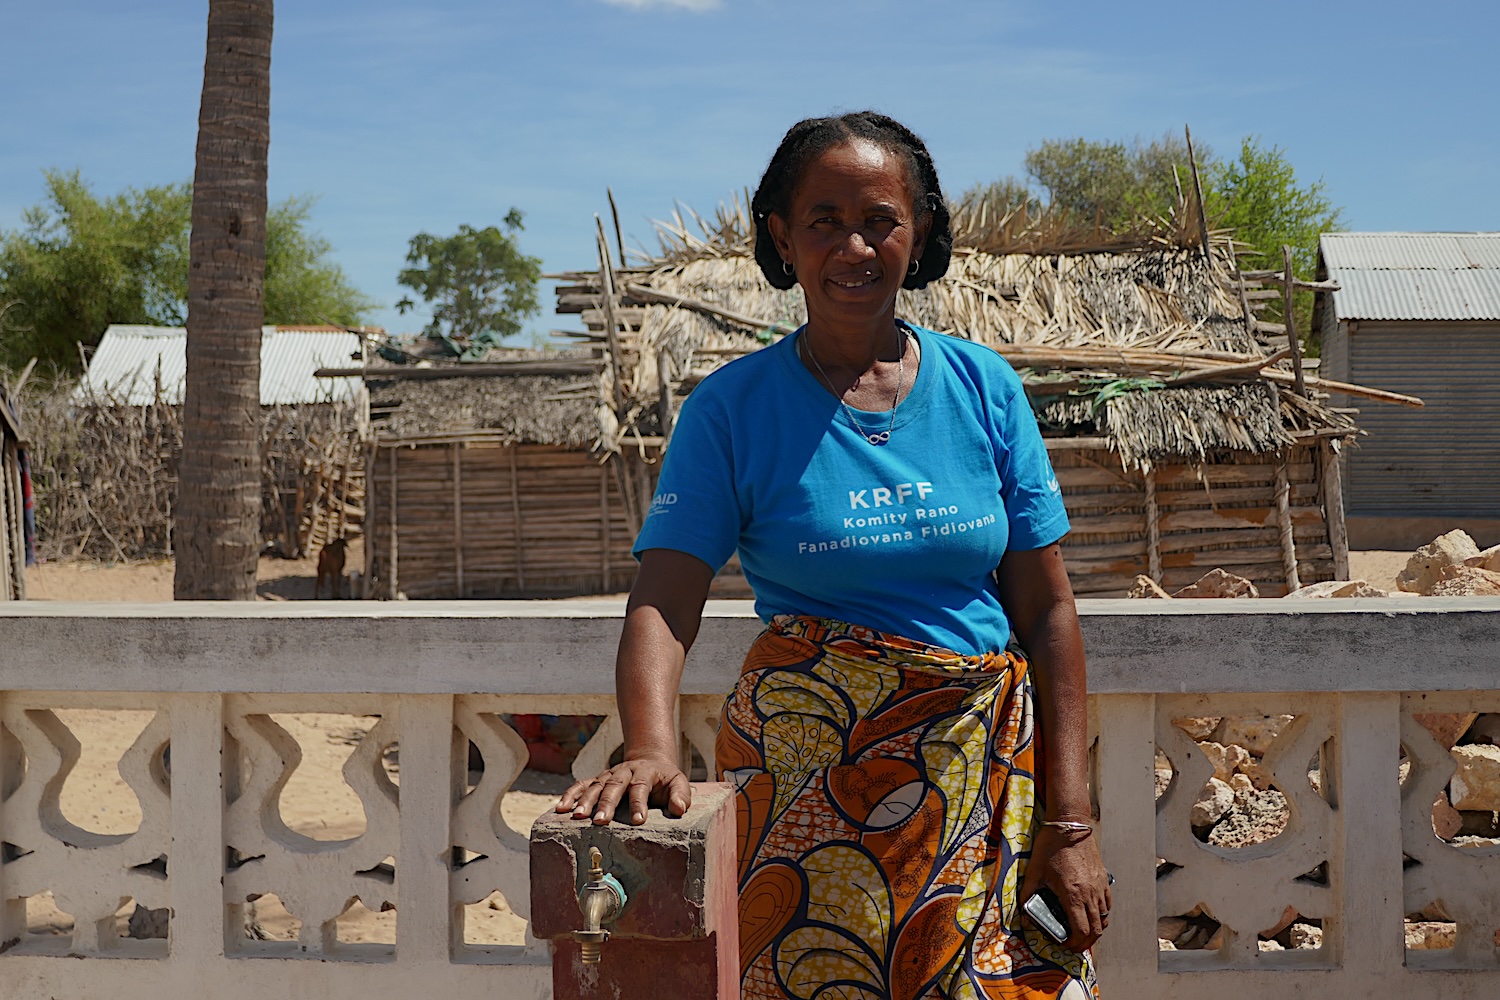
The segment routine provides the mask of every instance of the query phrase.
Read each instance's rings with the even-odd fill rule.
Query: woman
[[[1003,998],[1097,996],[1088,948],[1106,927],[1110,894],[1091,823],[1086,774],[1085,665],[1076,612],[1057,542],[1069,530],[1060,494],[1018,377],[994,350],[911,326],[894,315],[899,288],[921,288],[946,272],[952,247],[948,215],[930,155],[920,139],[886,116],[866,112],[798,123],[781,142],[753,200],[757,260],[773,286],[802,285],[809,321],[779,343],[721,368],[696,388],[681,412],[650,514],[636,544],[641,567],[630,599],[617,661],[617,691],[625,739],[623,763],[566,791],[556,809],[605,824],[626,799],[632,824],[643,822],[649,801],[680,815],[690,802],[671,710],[712,576],[737,547],[766,629],[754,643],[724,711],[716,751],[721,776],[738,786],[743,997],[808,998],[831,983],[847,998]],[[1040,935],[1017,906],[1044,885],[1060,899],[1072,932],[1062,948]]]

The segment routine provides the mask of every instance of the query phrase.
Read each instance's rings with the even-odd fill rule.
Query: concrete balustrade
[[[551,997],[551,948],[531,935],[511,947],[465,944],[464,908],[500,892],[520,916],[531,916],[527,838],[504,821],[498,805],[523,767],[526,749],[503,713],[598,714],[606,720],[579,758],[578,773],[594,773],[620,742],[611,681],[621,602],[572,601],[516,604],[0,605],[0,942],[0,979],[7,997],[130,1000],[268,995],[342,998],[441,994],[445,1000]],[[1500,712],[1500,601],[1481,598],[1294,601],[1081,602],[1090,664],[1095,787],[1106,859],[1117,878],[1111,930],[1097,952],[1109,1000],[1234,996],[1490,999],[1500,995],[1500,847],[1454,848],[1432,832],[1431,801],[1452,774],[1452,757],[1413,717],[1421,712]],[[1293,715],[1261,760],[1291,815],[1280,835],[1248,848],[1217,847],[1193,837],[1188,815],[1213,766],[1172,720],[1221,715]],[[276,803],[302,752],[276,717],[303,711],[379,716],[354,747],[344,775],[365,811],[365,832],[345,841],[314,841],[282,825]],[[59,711],[83,708],[151,713],[118,769],[140,802],[142,821],[134,834],[107,837],[78,828],[59,808],[59,792],[80,750]],[[711,767],[714,718],[758,624],[745,603],[713,602],[686,672],[680,719],[686,740]],[[297,941],[263,942],[244,937],[244,907],[257,895],[274,893],[303,924]],[[394,946],[341,943],[333,923],[353,899],[397,915]],[[1156,920],[1198,910],[1223,925],[1213,950],[1158,951]],[[124,898],[171,910],[169,941],[133,941],[115,935],[112,917]],[[1453,949],[1407,952],[1403,915],[1440,903],[1456,926]],[[47,891],[75,918],[74,933],[51,948],[26,933],[26,898]],[[1256,939],[1290,908],[1323,926],[1319,948],[1263,951]],[[1173,762],[1171,785],[1155,799],[1157,749]],[[482,776],[465,768],[468,742],[485,758]],[[399,746],[399,778],[380,763]]]

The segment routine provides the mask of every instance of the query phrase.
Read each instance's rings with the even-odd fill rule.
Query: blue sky
[[[1321,178],[1355,230],[1500,230],[1500,89],[1494,71],[1500,7],[1491,0],[1187,3],[895,0],[490,0],[305,0],[278,4],[273,60],[270,196],[317,195],[313,219],[356,284],[382,306],[371,319],[396,331],[418,328],[424,320],[392,309],[404,291],[394,281],[412,234],[497,223],[512,204],[527,212],[523,246],[550,270],[589,265],[594,212],[607,213],[606,184],[615,189],[628,242],[654,243],[650,219],[667,216],[676,198],[703,211],[755,180],[785,128],[800,117],[871,106],[902,119],[928,140],[948,192],[1020,170],[1025,150],[1049,137],[1149,138],[1191,123],[1196,139],[1228,153],[1249,133],[1285,149],[1303,178]],[[191,178],[207,4],[168,0],[0,0],[0,230],[16,227],[23,207],[41,200],[43,168],[79,169],[99,192]],[[532,331],[577,324],[550,314],[550,290]]]

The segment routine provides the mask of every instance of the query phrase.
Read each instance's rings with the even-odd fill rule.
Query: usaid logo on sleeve
[[[647,516],[649,517],[668,512],[670,508],[678,502],[678,495],[674,493],[659,493],[654,496]]]
[[[1050,475],[1045,485],[1049,492],[1056,494],[1060,494],[1060,485],[1055,475]]]

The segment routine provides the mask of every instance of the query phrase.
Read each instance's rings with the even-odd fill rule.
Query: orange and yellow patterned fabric
[[[1041,793],[1032,686],[1024,657],[1014,652],[970,656],[827,619],[778,615],[754,643],[723,714],[715,750],[722,779],[737,785],[742,995],[747,1000],[1011,1000],[1098,998],[1091,959],[1057,947],[1020,919],[1017,897],[1035,828],[1034,805]]]

